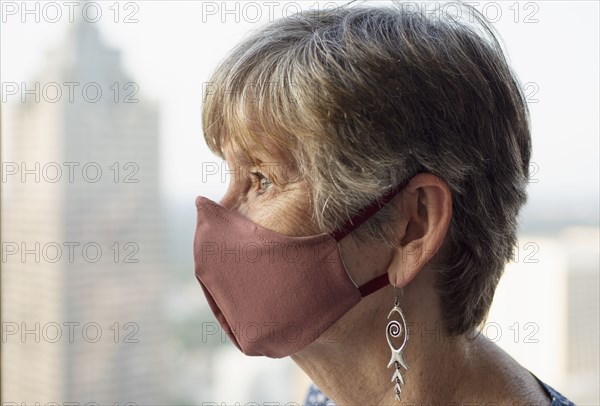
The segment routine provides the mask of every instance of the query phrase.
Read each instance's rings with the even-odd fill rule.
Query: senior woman
[[[226,194],[218,204],[203,197],[197,198],[198,220],[194,244],[196,276],[214,314],[234,344],[247,355],[290,357],[316,382],[306,402],[315,405],[330,400],[339,405],[425,404],[430,405],[563,405],[571,403],[476,330],[485,321],[497,283],[516,243],[517,215],[525,201],[531,148],[528,109],[516,77],[508,65],[492,28],[474,8],[458,3],[452,15],[433,14],[399,4],[392,7],[355,4],[325,11],[311,10],[269,23],[237,46],[219,66],[206,89],[203,116],[204,136],[210,148],[228,162],[232,176]]]

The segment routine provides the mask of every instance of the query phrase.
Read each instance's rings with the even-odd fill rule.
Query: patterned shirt
[[[336,406],[336,404],[324,395],[316,385],[312,384],[309,389],[306,399],[304,403],[307,406]],[[539,378],[529,371],[542,386],[548,394],[552,400],[550,406],[574,406],[576,405],[560,393],[539,379]]]

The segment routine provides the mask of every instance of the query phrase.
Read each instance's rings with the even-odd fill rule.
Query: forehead
[[[239,162],[245,164],[255,164],[259,165],[263,163],[284,162],[289,162],[292,158],[292,153],[286,148],[276,144],[273,140],[266,136],[262,136],[257,134],[253,137],[234,138],[228,137],[224,138],[222,150],[224,158],[229,162]]]

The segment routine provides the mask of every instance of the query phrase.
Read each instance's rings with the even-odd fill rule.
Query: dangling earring
[[[396,292],[394,306],[388,315],[389,320],[393,313],[399,313],[402,324],[395,320],[390,321],[387,325],[386,330],[386,338],[392,354],[388,367],[394,366],[395,370],[392,376],[392,380],[395,384],[394,390],[397,400],[400,400],[401,390],[401,384],[404,384],[404,380],[401,373],[401,366],[408,370],[408,367],[404,357],[403,351],[408,340],[408,331],[405,317],[399,305],[399,300]],[[394,348],[390,338],[399,338],[403,332],[403,338],[402,343],[398,349]]]

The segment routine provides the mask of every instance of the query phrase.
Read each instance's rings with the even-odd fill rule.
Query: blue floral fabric
[[[310,387],[304,403],[307,406],[336,406],[335,403],[325,396],[316,385],[312,384]],[[552,399],[550,406],[574,406],[576,405],[560,393],[542,381],[530,372],[540,384],[541,384]]]

